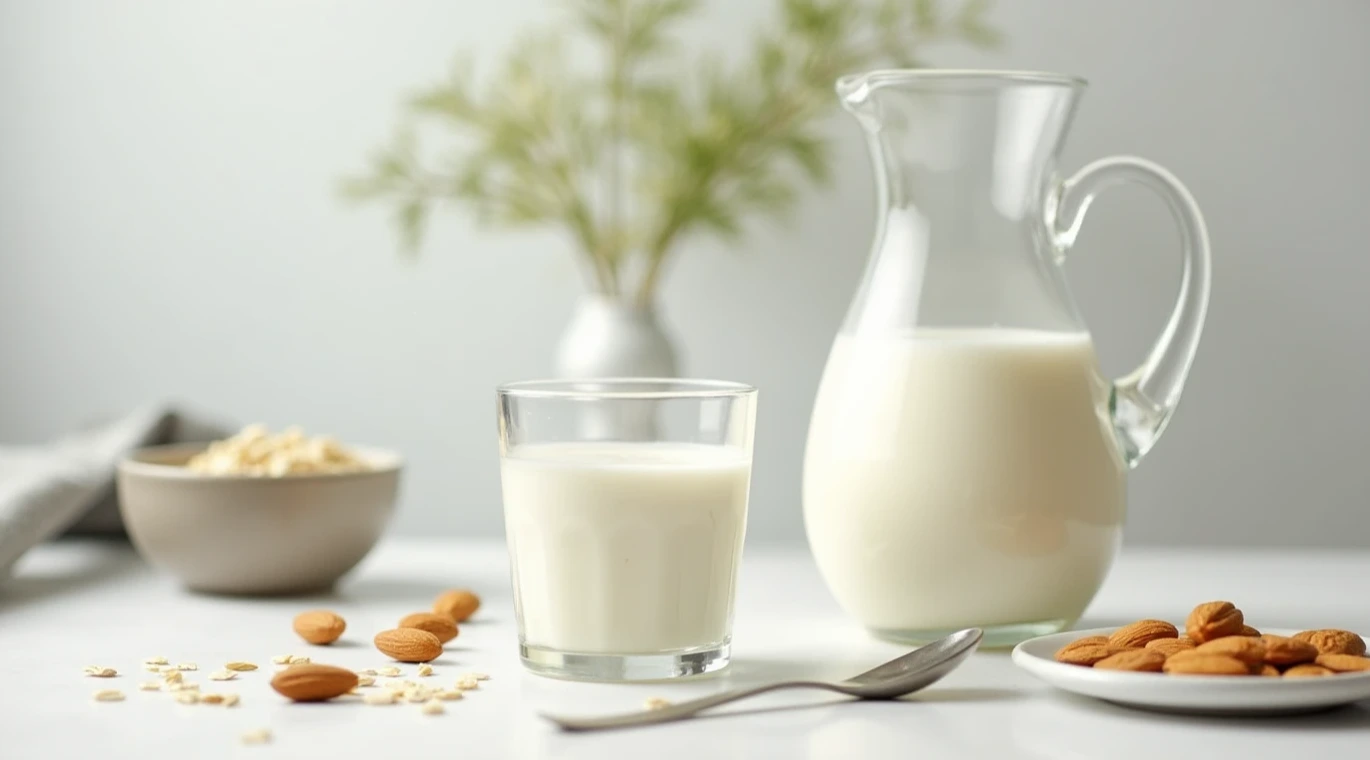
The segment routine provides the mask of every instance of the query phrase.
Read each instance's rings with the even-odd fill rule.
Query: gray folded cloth
[[[119,461],[137,448],[167,443],[207,441],[227,435],[227,428],[165,408],[151,407],[134,411],[117,420],[70,435],[46,445],[26,446],[0,446],[0,580],[7,576],[14,563],[31,547],[63,533],[122,533],[114,489],[115,472]]]

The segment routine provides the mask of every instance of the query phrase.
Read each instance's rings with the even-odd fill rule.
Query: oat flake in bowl
[[[308,437],[297,427],[290,427],[279,433],[271,433],[265,425],[253,424],[245,427],[233,437],[211,443],[204,451],[192,457],[185,466],[194,472],[212,475],[245,475],[279,477],[296,474],[352,472],[370,469],[365,459],[326,436]]]

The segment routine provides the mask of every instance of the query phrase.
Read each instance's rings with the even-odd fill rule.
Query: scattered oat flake
[[[435,693],[435,698],[446,701],[451,701],[463,699],[463,692],[456,690],[443,690]]]
[[[216,681],[226,681],[235,679],[238,673],[224,669],[223,671],[216,671],[209,674],[208,679]]]
[[[208,704],[221,704],[224,700],[224,696],[216,693],[208,693],[201,696],[199,701]]]
[[[468,673],[461,676],[464,678],[473,678],[479,681],[485,681],[490,680],[491,677],[487,674],[483,673]]]
[[[118,675],[117,671],[113,668],[98,666],[88,666],[84,669],[85,675],[92,677],[105,678],[114,677]]]
[[[644,706],[646,710],[660,710],[670,706],[671,702],[663,698],[657,697],[651,697],[645,701]]]
[[[241,736],[241,741],[245,744],[261,744],[270,743],[273,737],[271,731],[265,728],[261,728],[245,733]]]
[[[424,714],[429,715],[439,715],[444,713],[445,709],[441,701],[434,699],[430,699],[424,703],[421,709]]]
[[[375,670],[375,674],[383,676],[392,677],[400,676],[402,674],[402,670],[398,667],[386,667]]]
[[[378,675],[377,670],[370,668],[366,668],[353,671],[359,676],[373,676]]]
[[[181,672],[173,670],[164,673],[164,682],[170,684],[181,683],[183,680],[183,676]]]
[[[363,699],[366,704],[375,705],[391,705],[396,703],[396,697],[392,692],[386,691],[368,693]]]
[[[240,696],[237,694],[228,694],[224,696],[224,701],[223,703],[225,707],[232,707],[238,705],[240,701]]]
[[[292,655],[289,660],[289,664],[306,664],[311,663],[310,657],[304,656],[298,656]]]
[[[93,697],[95,701],[106,702],[124,701],[124,695],[120,690],[101,690],[93,693]]]
[[[289,664],[292,658],[292,655],[278,655],[271,658],[272,663],[277,664]]]
[[[455,687],[460,690],[465,691],[479,689],[479,682],[474,678],[461,678],[456,681]]]
[[[143,666],[145,671],[153,673],[159,673],[163,670],[162,666],[154,664],[146,664]]]
[[[143,682],[139,684],[139,689],[145,691],[157,691],[161,689],[163,685],[159,682],[153,681],[151,682]]]
[[[254,663],[238,661],[230,662],[225,665],[226,670],[238,672],[248,672],[257,670],[258,666]]]
[[[431,665],[427,663],[418,664],[417,675],[421,677],[432,676],[434,671]]]
[[[375,685],[375,678],[371,676],[358,676],[358,687],[367,687]]]
[[[190,691],[189,690],[178,692],[175,697],[176,701],[183,704],[197,704],[200,700],[200,694],[196,691]]]
[[[177,671],[198,671],[198,666],[194,663],[179,663],[174,666]]]
[[[146,657],[143,661],[143,665],[164,665],[168,664],[168,659],[163,656]]]

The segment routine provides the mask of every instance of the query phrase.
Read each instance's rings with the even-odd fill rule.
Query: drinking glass
[[[757,393],[753,387],[734,382],[670,379],[599,379],[520,382],[498,388],[497,403],[502,491],[521,658],[528,670],[545,675],[586,680],[642,680],[687,676],[721,669],[728,664],[736,578],[745,533]]]

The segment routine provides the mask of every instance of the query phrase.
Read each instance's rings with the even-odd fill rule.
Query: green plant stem
[[[624,215],[622,203],[622,161],[624,126],[624,105],[626,98],[629,62],[626,48],[627,40],[628,11],[626,5],[619,5],[620,11],[617,15],[609,64],[609,122],[610,136],[608,148],[607,206],[608,226],[614,248],[609,253],[613,268],[616,270],[621,258],[620,237]]]
[[[675,242],[688,221],[683,212],[694,200],[708,195],[721,172],[732,166],[747,166],[748,154],[770,134],[782,131],[804,114],[803,104],[782,98],[771,107],[772,112],[759,118],[757,123],[761,125],[748,140],[741,141],[733,153],[723,155],[709,165],[708,171],[695,179],[684,196],[688,201],[675,203],[659,231],[651,238],[652,242],[648,250],[648,266],[636,293],[635,302],[639,308],[648,308],[652,305],[662,272],[675,249]]]

